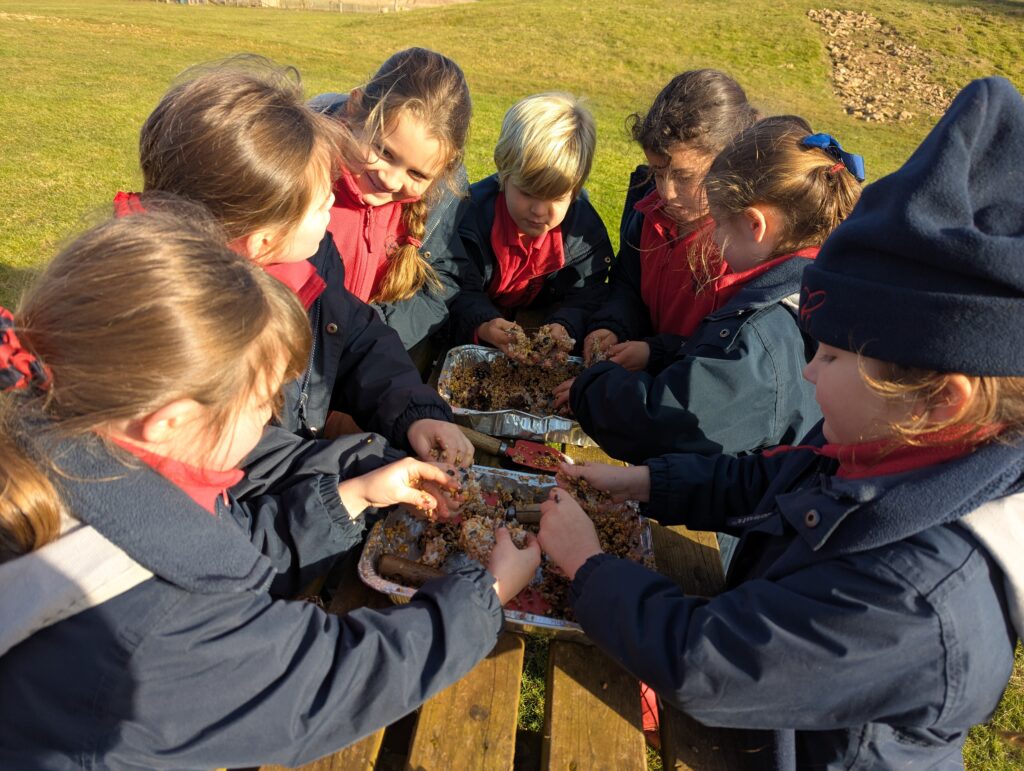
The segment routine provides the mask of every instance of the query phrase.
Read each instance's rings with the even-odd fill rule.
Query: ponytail
[[[37,459],[31,456],[21,430],[10,414],[21,411],[22,405],[14,403],[18,398],[5,394],[0,409],[0,563],[37,549],[56,539],[60,531],[62,506],[60,496]]]

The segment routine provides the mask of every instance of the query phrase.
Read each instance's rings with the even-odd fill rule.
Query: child
[[[805,272],[800,309],[801,326],[820,343],[805,376],[814,384],[825,420],[797,448],[745,457],[682,455],[663,457],[636,468],[584,467],[577,474],[620,496],[645,499],[650,515],[698,529],[729,529],[744,536],[728,576],[729,591],[711,599],[686,596],[675,585],[632,563],[598,555],[592,528],[566,494],[545,504],[540,544],[571,578],[576,618],[592,639],[671,702],[706,724],[767,730],[760,765],[787,768],[959,768],[967,729],[992,715],[1011,672],[1024,609],[1020,552],[1024,479],[1024,348],[1006,344],[1023,331],[1024,312],[1024,101],[1008,81],[992,77],[969,84],[903,168],[867,188],[855,211],[834,233]]]
[[[509,343],[523,333],[517,324],[508,320],[516,309],[558,305],[547,320],[553,338],[582,341],[589,314],[601,304],[606,294],[605,280],[613,252],[604,225],[582,190],[591,168],[596,139],[593,117],[578,99],[568,94],[552,92],[526,97],[506,112],[494,156],[498,173],[471,186],[471,204],[458,229],[470,262],[460,292],[452,303],[453,324],[458,341],[480,340],[508,353]]]
[[[456,230],[463,206],[465,175],[462,159],[471,116],[470,96],[463,73],[455,62],[436,52],[421,48],[407,48],[389,57],[367,84],[348,95],[326,94],[314,100],[315,107],[335,116],[352,131],[360,145],[356,157],[343,157],[341,174],[336,183],[329,229],[344,263],[345,285],[357,298],[373,304],[387,324],[396,330],[408,350],[444,324],[448,317],[448,305],[458,291],[465,260]]]
[[[265,553],[281,547],[318,554],[330,530],[368,506],[405,501],[433,506],[415,480],[445,484],[445,472],[410,458],[339,485],[337,475],[282,480],[282,490],[242,504],[224,489],[241,475],[236,466],[258,440],[282,381],[302,369],[310,339],[303,308],[285,287],[224,246],[224,235],[163,210],[115,220],[82,235],[51,263],[13,316],[3,311],[0,380],[8,390],[0,404],[0,587],[1,765],[5,768],[111,767],[203,769],[277,763],[294,766],[331,752],[409,712],[430,695],[458,679],[493,647],[502,623],[501,604],[529,579],[540,560],[536,546],[518,552],[501,530],[489,570],[467,569],[427,584],[408,605],[381,612],[362,609],[342,617],[330,616],[309,602],[274,601],[267,591],[276,569]],[[228,286],[234,302],[221,301]]]
[[[306,305],[314,333],[313,351],[301,377],[286,391],[287,403],[280,417],[283,427],[309,438],[321,434],[331,409],[350,413],[361,428],[381,434],[398,448],[410,450],[425,460],[439,450],[467,465],[472,462],[473,448],[454,424],[450,408],[421,378],[395,333],[381,322],[376,312],[345,289],[345,268],[325,230],[332,204],[331,175],[337,157],[356,152],[345,129],[305,105],[297,72],[257,57],[239,57],[213,66],[191,71],[163,97],[143,126],[140,141],[140,160],[146,193],[159,191],[181,195],[206,206],[222,224],[234,248],[289,285]]]
[[[843,151],[831,136],[811,134],[810,127],[800,118],[785,116],[763,120],[740,134],[712,163],[705,184],[708,206],[716,224],[714,239],[728,269],[712,283],[706,296],[714,299],[714,307],[677,350],[664,357],[651,357],[645,372],[630,372],[614,363],[602,362],[582,372],[571,386],[570,404],[583,429],[612,456],[636,463],[667,452],[742,453],[798,440],[820,417],[811,386],[800,376],[814,345],[802,335],[794,312],[801,276],[827,235],[850,213],[860,193],[861,160]]]
[[[706,286],[724,270],[716,251],[707,247],[711,228],[701,183],[711,162],[738,132],[752,125],[759,116],[740,86],[721,71],[707,69],[682,72],[663,88],[644,117],[632,115],[632,135],[643,150],[649,165],[637,167],[631,177],[620,229],[620,252],[611,272],[609,302],[592,316],[583,349],[587,364],[605,357],[631,370],[644,369],[652,347],[671,350],[678,346],[678,336],[689,336],[714,307],[713,289]],[[668,342],[657,336],[665,334],[675,336]]]

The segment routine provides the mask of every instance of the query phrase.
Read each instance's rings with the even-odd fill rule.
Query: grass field
[[[473,180],[492,172],[490,156],[502,113],[516,98],[553,87],[587,95],[598,121],[599,145],[589,191],[614,237],[628,173],[641,156],[627,138],[623,121],[630,112],[643,109],[672,74],[691,67],[712,66],[727,70],[743,84],[752,100],[768,112],[797,112],[866,158],[869,180],[896,169],[938,117],[921,112],[906,124],[867,124],[848,116],[833,92],[824,36],[806,11],[827,5],[781,0],[747,0],[741,4],[707,0],[494,0],[382,16],[163,4],[144,0],[0,0],[0,303],[11,305],[28,272],[51,254],[59,242],[105,211],[115,190],[139,188],[136,149],[138,127],[175,75],[189,65],[243,51],[257,52],[301,69],[308,93],[348,89],[365,79],[386,55],[407,45],[422,45],[446,52],[463,66],[474,98],[474,120],[466,162]],[[883,19],[905,39],[931,54],[930,77],[953,93],[973,77],[1000,73],[1024,89],[1024,2],[1005,0],[986,2],[878,0],[855,5]],[[971,769],[1020,767],[989,728],[974,733],[966,756]],[[1024,731],[1024,685],[1014,682],[995,721],[1001,728]]]

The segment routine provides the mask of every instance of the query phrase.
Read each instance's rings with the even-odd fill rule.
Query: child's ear
[[[173,441],[178,438],[180,433],[183,428],[192,424],[203,417],[205,408],[193,399],[179,399],[164,406],[134,422],[130,432],[146,443],[157,445],[165,444]]]
[[[928,418],[936,423],[952,422],[959,418],[970,405],[975,395],[975,382],[963,374],[952,374],[949,378],[944,388],[935,398],[935,405],[928,412]]]
[[[250,260],[260,262],[262,257],[268,254],[275,241],[276,235],[272,230],[264,229],[235,239],[228,244],[229,248]]]
[[[743,213],[747,227],[754,242],[760,244],[764,241],[768,233],[769,223],[767,214],[764,208],[752,206],[746,208]]]

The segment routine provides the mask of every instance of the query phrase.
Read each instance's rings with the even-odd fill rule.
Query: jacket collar
[[[900,541],[935,526],[956,522],[988,501],[1021,492],[1024,488],[1024,447],[991,442],[963,457],[904,473],[859,479],[845,479],[822,475],[816,485],[776,497],[777,510],[813,551],[831,556],[860,552]],[[819,426],[803,444],[818,446],[825,444]],[[793,454],[812,456],[810,450]],[[793,458],[797,464],[808,459]]]
[[[733,315],[739,310],[751,310],[781,302],[799,292],[804,268],[814,260],[810,250],[801,250],[785,260],[775,265],[768,270],[752,278],[720,309],[711,315],[711,318],[725,317]],[[817,249],[813,249],[813,254],[817,254]]]
[[[55,465],[62,473],[57,479],[61,494],[74,516],[94,528],[159,577],[188,591],[204,594],[266,589],[275,574],[271,561],[258,550],[221,505],[214,517],[193,501],[187,494],[143,464],[116,458],[100,438],[90,437],[58,442],[52,455]]]

